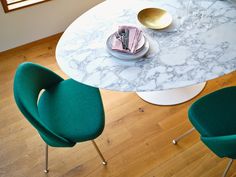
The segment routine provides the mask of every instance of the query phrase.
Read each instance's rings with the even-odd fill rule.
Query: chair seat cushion
[[[236,88],[235,86],[233,87],[229,87],[221,89],[205,96],[196,101],[190,108],[189,111],[189,118],[191,122],[201,135],[207,137],[212,136],[216,136],[231,135],[236,134]]]
[[[39,99],[38,106],[39,115],[42,122],[47,127],[56,134],[73,142],[80,142],[94,139],[99,136],[102,132],[104,127],[104,112],[101,98],[99,90],[95,88],[81,84],[71,79],[69,79],[59,83],[55,86],[48,89],[43,92]]]

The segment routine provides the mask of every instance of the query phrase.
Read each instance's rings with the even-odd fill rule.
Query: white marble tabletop
[[[77,19],[70,25],[61,38],[56,49],[56,55],[57,61],[61,69],[70,77],[82,83],[92,86],[111,90],[124,91],[151,91],[164,90],[188,86],[200,83],[220,76],[236,70],[236,0],[165,0],[161,1],[153,0],[108,0],[91,9]],[[115,31],[119,25],[125,24],[136,26],[142,29],[150,44],[150,48],[147,54],[143,58],[133,61],[122,61],[111,56],[106,49],[106,41],[109,35]],[[157,7],[165,9],[173,15],[173,24],[167,29],[159,31],[148,29],[142,26],[137,19],[137,15],[140,10],[149,7]]]

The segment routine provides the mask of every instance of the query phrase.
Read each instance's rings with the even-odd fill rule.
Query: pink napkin
[[[137,28],[138,27],[128,26],[119,26],[118,29],[118,31],[122,29],[128,29],[129,31],[129,42],[128,46],[129,50],[123,49],[122,44],[122,42],[114,36],[112,43],[112,50],[114,50],[118,51],[132,54],[136,53],[137,47],[142,35],[142,31]]]

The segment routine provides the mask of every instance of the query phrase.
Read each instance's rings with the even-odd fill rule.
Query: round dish
[[[148,28],[155,29],[162,29],[167,27],[171,24],[172,20],[172,16],[166,11],[162,9],[158,8],[148,8],[141,10],[138,14],[138,19],[141,24]]]

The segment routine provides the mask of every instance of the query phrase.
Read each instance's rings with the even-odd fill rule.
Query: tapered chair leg
[[[44,172],[47,173],[49,172],[48,167],[48,146],[46,143],[45,150],[45,167]]]
[[[233,159],[229,159],[231,160],[229,161],[225,170],[222,176],[222,177],[226,177],[227,173],[229,170],[233,162]]]
[[[196,129],[194,128],[193,128],[189,130],[180,136],[176,138],[173,140],[172,141],[172,142],[175,146],[178,142],[180,140],[189,134],[194,130]]]
[[[107,165],[107,162],[102,154],[94,140],[91,140],[93,144],[101,159],[102,159],[102,163],[103,165]]]

